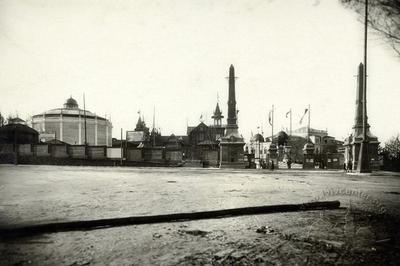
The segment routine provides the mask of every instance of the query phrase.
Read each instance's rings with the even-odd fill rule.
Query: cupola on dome
[[[70,98],[69,97],[64,105],[64,108],[72,109],[76,109],[78,108],[78,104],[76,100],[71,97]]]

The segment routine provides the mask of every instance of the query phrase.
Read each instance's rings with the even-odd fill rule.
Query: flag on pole
[[[292,113],[291,112],[291,110],[286,113],[286,118],[288,118],[288,114]]]
[[[303,119],[308,111],[308,108],[306,108],[303,115],[302,116],[299,123],[302,124]]]
[[[269,123],[272,127],[272,109],[269,113]]]

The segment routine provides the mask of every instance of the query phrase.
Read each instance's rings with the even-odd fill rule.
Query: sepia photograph
[[[0,265],[217,265],[400,265],[400,0],[0,0]]]

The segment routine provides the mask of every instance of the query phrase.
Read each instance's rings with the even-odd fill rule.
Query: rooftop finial
[[[72,96],[70,96],[70,98],[67,99],[64,105],[64,108],[73,109],[79,108],[78,107],[78,105],[76,100],[72,98]]]

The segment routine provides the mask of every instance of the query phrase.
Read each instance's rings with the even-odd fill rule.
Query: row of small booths
[[[61,158],[82,159],[103,160],[107,159],[114,160],[121,160],[121,154],[124,154],[124,160],[141,162],[152,161],[158,162],[165,161],[182,161],[182,151],[174,149],[166,149],[165,147],[135,148],[122,149],[117,147],[97,146],[74,145],[62,144],[57,144],[40,143],[36,144],[0,144],[0,154],[15,154],[20,157],[38,157]]]
[[[182,146],[178,144],[176,137],[172,136],[168,138],[167,145],[163,146],[156,146],[120,145],[117,147],[78,145],[71,145],[58,140],[52,140],[45,143],[39,143],[38,132],[24,124],[9,124],[4,126],[0,127],[0,163],[10,163],[14,162],[37,163],[42,164],[55,162],[64,164],[80,161],[104,161],[100,164],[108,165],[108,162],[115,162],[119,161],[144,163],[148,162],[165,163],[182,162],[183,158]]]
[[[79,145],[57,144],[37,143],[39,144],[0,144],[0,153],[5,154],[10,153],[14,153],[19,156],[45,157],[60,158],[67,158],[84,159],[88,158],[93,159],[107,159],[108,149],[106,146],[91,146]]]

